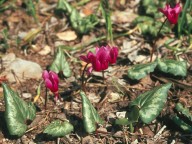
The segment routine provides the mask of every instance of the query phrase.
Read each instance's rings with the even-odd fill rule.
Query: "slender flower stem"
[[[45,105],[44,106],[46,111],[47,105],[48,96],[47,92],[48,94],[48,89],[46,87],[45,98]]]
[[[104,85],[105,82],[104,71],[102,71],[103,83]]]
[[[87,63],[83,70],[82,77],[81,75],[82,79],[81,84],[82,85],[82,89],[85,90],[85,86],[86,82],[84,83],[85,78],[84,74],[85,76],[85,71],[89,63]]]
[[[152,62],[153,55],[155,51],[155,45],[157,41],[157,39],[163,27],[167,20],[167,17],[162,24],[158,32],[155,40],[153,44],[152,50],[150,58],[150,62]],[[159,54],[159,52],[157,48],[157,57]]]

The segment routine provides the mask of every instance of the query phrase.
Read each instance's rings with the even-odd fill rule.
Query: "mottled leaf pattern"
[[[91,103],[83,91],[82,92],[81,90],[80,95],[82,99],[82,103],[83,119],[84,127],[86,131],[86,132],[91,133],[95,131],[96,129],[96,124],[98,123],[103,124],[103,120],[101,119],[99,115],[95,109],[92,105]]]
[[[5,103],[5,118],[8,130],[10,135],[21,136],[24,134],[27,129],[27,125],[26,124],[27,120],[31,120],[31,121],[35,118],[36,114],[36,110],[34,105],[31,103],[27,103],[18,96],[18,93],[15,92],[5,84],[2,84],[3,88]]]
[[[177,111],[181,113],[186,117],[192,122],[192,115],[189,110],[189,109],[183,107],[183,105],[181,103],[177,103],[175,108],[176,108]]]
[[[161,71],[165,73],[171,74],[175,76],[183,76],[183,77],[187,75],[187,65],[186,61],[178,61],[170,59],[165,59],[161,60],[159,59],[157,60],[158,62],[157,68]]]
[[[178,117],[177,116],[173,116],[172,119],[176,125],[182,129],[183,130],[187,132],[192,133],[192,126],[190,126],[190,125],[186,123]]]
[[[56,121],[51,122],[45,129],[43,133],[45,133],[52,136],[53,137],[62,137],[68,134],[69,134],[74,130],[73,125],[72,126],[69,122],[65,121],[63,122],[59,120],[54,120]]]
[[[170,83],[159,86],[155,87],[155,88],[140,95],[134,100],[131,102],[130,106],[138,106],[139,108],[139,114],[142,121],[147,124],[149,123],[157,117],[163,108],[165,103],[167,99],[167,95],[169,88],[170,90],[171,85]]]
[[[62,49],[62,46],[61,46],[57,48],[59,49],[58,50],[55,58],[52,64],[51,65],[50,70],[55,71],[53,72],[60,73],[58,72],[62,71],[64,76],[66,77],[70,77],[71,75],[71,70],[69,65],[66,59]]]
[[[74,30],[80,34],[84,34],[87,33],[94,28],[97,23],[99,22],[97,17],[95,16],[97,15],[92,14],[86,17],[81,17],[80,13],[65,0],[60,0],[58,1],[57,10],[59,10],[69,15],[69,19],[73,28],[76,29]]]
[[[128,70],[128,77],[131,79],[135,80],[139,80],[141,79],[151,72],[153,72],[157,64],[156,62],[151,62],[153,63],[141,64],[135,65]]]

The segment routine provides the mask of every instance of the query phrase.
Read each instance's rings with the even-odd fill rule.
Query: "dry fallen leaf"
[[[62,33],[57,33],[56,35],[60,40],[69,41],[75,40],[77,37],[76,33],[74,31],[68,30],[69,31],[60,32]]]
[[[51,50],[50,46],[46,45],[42,50],[38,52],[40,55],[46,55],[50,53],[51,51]]]

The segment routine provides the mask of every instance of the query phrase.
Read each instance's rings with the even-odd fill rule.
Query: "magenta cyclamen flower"
[[[80,56],[80,58],[81,60],[86,62],[87,63],[91,63],[92,65],[92,66],[88,68],[88,74],[89,74],[94,70],[99,72],[100,71],[106,70],[107,69],[109,64],[113,64],[117,62],[116,61],[118,54],[118,49],[117,47],[103,46],[101,47],[96,47],[96,53],[94,54],[91,52],[88,53],[86,57],[85,55]]]
[[[47,88],[51,90],[51,93],[52,91],[55,95],[56,100],[58,97],[58,86],[59,80],[58,76],[55,72],[51,71],[48,72],[47,70],[44,70],[42,76],[43,80],[44,78],[45,85]]]
[[[167,18],[170,23],[172,24],[176,24],[178,20],[178,17],[182,9],[180,5],[180,3],[177,3],[175,7],[174,8],[170,8],[172,7],[168,4],[167,3],[164,9],[160,8],[159,11],[163,13]]]

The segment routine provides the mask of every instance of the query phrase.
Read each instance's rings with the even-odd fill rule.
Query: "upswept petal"
[[[180,3],[177,3],[174,9],[177,14],[181,12],[182,10],[181,5],[180,7]]]
[[[53,86],[52,82],[48,79],[45,79],[45,86],[52,91],[53,87]]]
[[[93,69],[96,71],[101,71],[101,65],[100,61],[96,58],[94,58],[92,62]]]
[[[116,63],[116,61],[118,54],[118,48],[117,47],[113,47],[110,52],[110,59],[109,63],[112,64]]]
[[[46,70],[44,70],[42,74],[42,77],[45,81],[45,79],[49,78],[49,72]]]
[[[49,72],[50,78],[51,79],[53,80],[50,80],[55,82],[53,83],[58,83],[59,81],[59,80],[58,76],[55,72],[51,71]]]
[[[88,56],[82,55],[80,57],[81,60],[87,63],[89,63],[89,61],[87,57]]]

